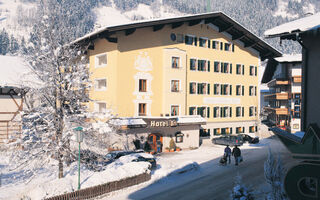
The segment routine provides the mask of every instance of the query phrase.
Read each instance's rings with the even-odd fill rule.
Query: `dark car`
[[[246,134],[239,134],[239,136],[241,136],[245,142],[247,142],[251,144],[255,144],[259,143],[259,137],[254,137],[254,138]]]
[[[228,135],[226,136],[222,136],[217,138],[213,138],[212,141],[212,143],[222,145],[226,145],[233,146],[237,145],[239,146],[243,145],[244,141],[242,137],[238,135]]]
[[[156,159],[154,158],[146,158],[142,156],[140,156],[135,159],[131,161],[134,162],[149,162],[151,165],[150,169],[155,169],[156,167]]]

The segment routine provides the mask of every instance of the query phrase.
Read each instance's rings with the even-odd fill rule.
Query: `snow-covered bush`
[[[252,195],[252,190],[243,185],[241,176],[239,175],[237,175],[235,179],[235,183],[231,194],[231,199],[234,200],[254,200],[253,193]]]
[[[283,167],[280,155],[279,154],[276,160],[272,153],[270,148],[269,150],[268,159],[265,161],[264,166],[264,172],[265,178],[267,182],[271,187],[271,192],[268,194],[267,199],[270,200],[286,200],[288,199],[285,192],[283,184],[286,172],[285,168]]]

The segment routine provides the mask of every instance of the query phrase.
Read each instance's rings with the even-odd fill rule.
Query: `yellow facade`
[[[138,103],[146,103],[146,116],[171,116],[171,106],[179,106],[179,115],[189,115],[189,107],[207,106],[210,110],[210,116],[206,117],[208,122],[229,122],[252,121],[257,119],[257,114],[249,115],[249,107],[252,106],[258,108],[258,92],[249,97],[249,87],[252,86],[258,91],[258,74],[249,75],[250,66],[258,67],[260,61],[258,53],[249,48],[245,48],[236,41],[232,41],[228,36],[218,31],[213,25],[201,24],[190,26],[186,24],[174,29],[170,25],[166,25],[161,30],[153,31],[152,27],[140,28],[130,35],[126,35],[124,31],[118,31],[115,35],[118,39],[117,43],[108,42],[106,39],[96,39],[94,42],[94,50],[89,50],[90,69],[92,80],[102,79],[106,78],[106,90],[98,91],[94,88],[90,91],[90,97],[98,102],[106,102],[107,108],[111,108],[116,115],[120,117],[134,117],[139,116]],[[217,49],[212,49],[212,42],[209,47],[199,47],[199,40],[200,36],[206,38],[211,42],[215,40],[224,44],[229,43],[234,44],[234,52]],[[206,71],[190,70],[190,58],[200,59],[210,61],[210,72]],[[173,32],[177,36],[179,34],[196,36],[198,41],[197,46],[192,45],[188,45],[183,42],[172,41],[170,37]],[[190,94],[190,82],[210,84],[210,94]],[[232,117],[213,117],[213,106],[230,106],[232,109]],[[215,95],[213,90],[216,83],[232,85],[232,95]],[[214,61],[227,62],[232,64],[232,73],[228,73],[214,72]],[[106,53],[107,59],[107,64],[96,68],[97,56]],[[147,83],[146,86],[146,92],[139,92],[139,79],[145,79]],[[177,80],[179,84],[178,92],[171,92],[172,80]],[[240,96],[236,95],[236,85],[244,86],[244,96]],[[244,107],[244,116],[236,117],[236,106]],[[244,75],[240,74],[236,74],[236,64],[244,65]],[[172,57],[179,58],[179,68],[172,68]],[[90,102],[90,108],[93,109],[96,102]]]

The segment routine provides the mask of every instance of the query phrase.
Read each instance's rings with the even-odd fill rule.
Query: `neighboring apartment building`
[[[270,92],[264,96],[266,102],[268,102],[268,106],[264,107],[265,110],[268,114],[268,121],[280,128],[289,132],[294,133],[301,130],[301,82],[302,78],[301,73],[302,57],[301,53],[296,55],[285,55],[281,57],[269,60],[261,83],[267,83]]]
[[[90,93],[90,97],[97,101],[89,105],[91,109],[99,112],[103,112],[110,107],[118,117],[133,118],[139,118],[148,120],[153,118],[175,120],[174,124],[179,123],[181,116],[194,116],[199,115],[206,119],[206,123],[199,123],[193,134],[199,135],[199,127],[201,136],[214,136],[223,134],[256,132],[258,122],[258,68],[262,59],[282,56],[280,53],[236,22],[221,12],[147,21],[108,27],[80,38],[75,42],[89,46],[88,54],[94,87]],[[159,131],[158,138],[176,136],[173,134]],[[181,132],[185,140],[190,135]],[[168,146],[163,140],[163,147]],[[187,120],[190,125],[192,120]]]

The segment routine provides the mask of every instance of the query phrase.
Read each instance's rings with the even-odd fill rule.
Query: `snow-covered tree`
[[[93,115],[87,112],[88,94],[90,87],[89,75],[87,65],[88,61],[85,54],[87,50],[85,46],[79,46],[70,42],[87,32],[83,25],[86,20],[84,16],[80,17],[74,16],[81,16],[81,9],[75,10],[74,6],[70,1],[44,0],[39,0],[38,4],[36,21],[30,39],[30,43],[24,58],[29,63],[33,73],[37,78],[37,85],[29,89],[29,94],[32,94],[29,99],[28,110],[24,111],[23,122],[23,131],[21,140],[18,140],[16,144],[20,146],[23,150],[18,154],[20,161],[26,163],[35,158],[45,161],[52,158],[58,160],[59,174],[59,178],[63,178],[63,164],[69,164],[72,160],[72,151],[70,141],[74,134],[73,129],[77,126],[83,126],[91,137],[89,118]],[[75,3],[82,6],[86,6],[86,0],[79,0]]]
[[[231,199],[234,200],[254,200],[253,193],[252,195],[252,190],[244,185],[243,185],[242,181],[242,177],[239,175],[238,174],[235,178],[234,186],[231,195]]]
[[[280,158],[279,154],[277,158],[275,158],[272,153],[270,148],[269,150],[268,159],[265,161],[264,166],[264,172],[265,178],[267,182],[271,187],[271,193],[269,193],[267,199],[270,200],[286,200],[288,199],[285,193],[283,184],[286,172],[285,169],[282,164],[281,157]]]

